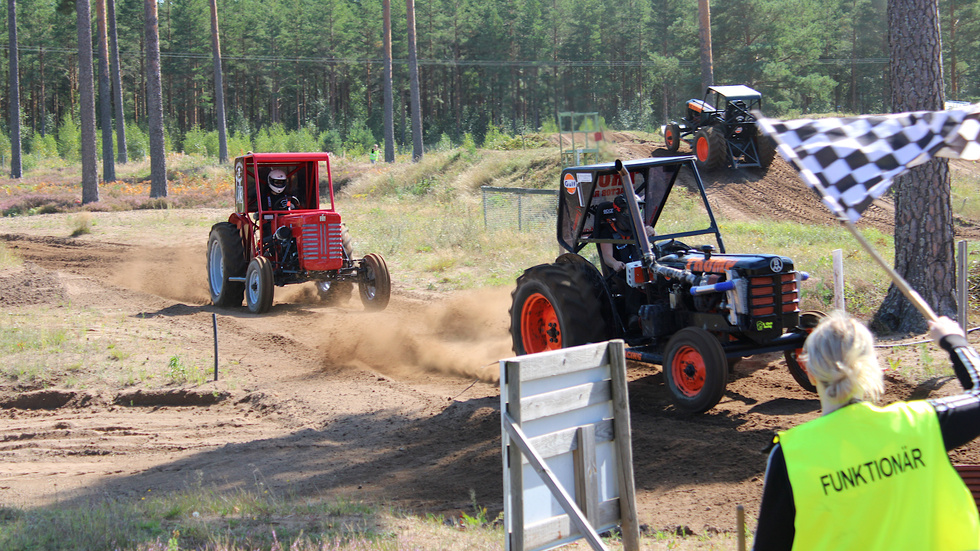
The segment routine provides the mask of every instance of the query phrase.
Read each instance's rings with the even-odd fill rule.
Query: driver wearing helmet
[[[264,207],[268,210],[291,210],[299,207],[299,200],[295,197],[285,192],[288,185],[288,180],[285,172],[280,169],[274,169],[269,172],[267,179],[269,193],[266,198]]]
[[[632,240],[630,243],[600,243],[600,250],[603,262],[616,273],[622,272],[627,263],[641,259],[641,254],[635,240],[633,240],[632,219],[625,195],[618,195],[614,201],[605,203],[599,206],[600,218],[600,227],[596,237],[606,239]],[[649,237],[655,233],[651,226],[644,226],[646,232]],[[642,207],[644,201],[642,197],[637,197],[637,203]]]

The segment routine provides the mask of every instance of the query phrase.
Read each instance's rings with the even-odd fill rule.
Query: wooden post
[[[968,295],[967,280],[968,264],[967,241],[961,240],[957,242],[958,257],[957,276],[957,290],[958,320],[965,335],[966,334],[968,322]]]
[[[626,373],[625,344],[623,340],[617,339],[609,342],[610,373],[613,390],[613,411],[615,419],[614,431],[618,445],[618,457],[621,476],[619,480],[620,502],[621,508],[620,512],[623,546],[626,550],[640,550],[639,527],[635,505],[635,489],[631,437],[631,424]]]
[[[834,309],[842,312],[846,311],[844,295],[844,280],[843,255],[841,249],[835,249],[833,252],[833,268],[834,288],[833,303]]]
[[[744,507],[741,505],[737,505],[736,512],[737,520],[736,518],[737,532],[737,547],[738,551],[745,551],[745,530]]]

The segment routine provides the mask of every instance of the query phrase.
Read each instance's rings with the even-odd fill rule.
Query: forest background
[[[448,140],[458,145],[468,133],[478,143],[497,130],[511,134],[555,130],[559,111],[597,112],[608,127],[650,131],[679,116],[683,100],[702,96],[699,57],[697,0],[420,0],[415,3],[424,141],[427,146]],[[382,0],[218,0],[230,155],[263,149],[257,141],[289,133],[295,150],[313,149],[358,154],[383,138]],[[812,113],[873,113],[890,111],[886,0],[729,0],[712,5],[712,41],[716,84],[746,84],[763,92],[765,114],[786,118]],[[18,0],[17,5],[23,153],[77,159],[78,59],[74,3],[55,0]],[[206,0],[163,0],[158,3],[164,116],[168,150],[217,154],[217,145],[209,5]],[[136,160],[148,153],[143,1],[115,0],[128,154]],[[946,99],[973,102],[980,99],[980,16],[980,0],[940,0]],[[405,4],[392,2],[395,139],[400,150],[411,147]],[[0,154],[8,159],[10,121],[4,118]],[[0,91],[0,109],[9,114],[9,89]],[[0,68],[4,82],[9,82],[9,55]]]

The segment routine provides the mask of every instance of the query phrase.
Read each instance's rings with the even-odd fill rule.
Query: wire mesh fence
[[[552,235],[555,231],[558,202],[558,190],[511,188],[503,188],[484,186],[482,190],[484,222],[486,231],[511,230],[533,232],[546,232]]]

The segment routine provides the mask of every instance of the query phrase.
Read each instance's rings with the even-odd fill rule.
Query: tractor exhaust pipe
[[[651,247],[649,239],[646,233],[634,190],[632,179],[628,171],[620,159],[616,159],[615,164],[615,170],[620,176],[626,200],[630,213],[635,237],[638,241],[643,258],[644,264],[648,269],[657,263]]]

